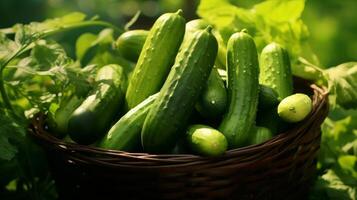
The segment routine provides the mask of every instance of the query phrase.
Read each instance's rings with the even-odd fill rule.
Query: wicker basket
[[[228,151],[225,155],[215,158],[209,158],[192,155],[156,155],[144,153],[131,153],[119,151],[113,151],[70,143],[57,139],[44,130],[43,116],[39,116],[34,119],[29,133],[42,145],[47,152],[51,168],[59,193],[60,199],[175,199],[185,200],[192,199],[200,199],[204,200],[219,199],[306,199],[310,185],[315,177],[316,159],[319,148],[321,135],[320,126],[328,112],[327,91],[312,84],[309,92],[313,92],[313,110],[307,119],[297,124],[287,132],[278,135],[264,143]]]

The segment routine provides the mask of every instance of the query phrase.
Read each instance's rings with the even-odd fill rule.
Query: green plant
[[[0,198],[5,199],[11,198],[16,199],[56,199],[56,194],[53,181],[49,173],[45,156],[41,148],[36,145],[26,133],[30,118],[37,112],[50,112],[49,107],[53,113],[61,102],[73,95],[83,96],[91,87],[91,80],[96,71],[94,65],[82,66],[67,54],[63,47],[53,39],[55,35],[62,34],[77,29],[82,29],[86,27],[105,27],[113,29],[118,34],[122,33],[123,29],[115,27],[109,23],[92,18],[88,19],[83,13],[72,13],[60,18],[51,19],[41,22],[33,22],[27,25],[17,24],[10,28],[0,30],[0,138],[0,171],[1,175],[0,188]]]

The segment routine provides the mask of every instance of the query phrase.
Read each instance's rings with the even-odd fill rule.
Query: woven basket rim
[[[283,143],[292,138],[293,137],[299,137],[299,133],[305,130],[317,120],[323,121],[328,112],[328,91],[326,87],[320,87],[312,83],[310,87],[313,91],[313,110],[304,120],[294,125],[294,127],[284,132],[280,133],[269,140],[263,143],[243,147],[235,149],[229,150],[223,155],[216,157],[206,157],[190,154],[162,154],[136,153],[114,150],[103,149],[98,147],[82,145],[74,143],[66,142],[55,137],[45,130],[44,123],[44,115],[42,114],[37,115],[33,118],[28,133],[51,150],[64,152],[70,159],[81,160],[86,163],[91,162],[100,165],[112,165],[111,160],[113,158],[130,159],[141,162],[156,162],[160,164],[151,167],[157,167],[161,168],[173,165],[182,167],[187,165],[187,167],[198,164],[209,164],[214,165],[215,161],[220,161],[220,165],[230,159],[235,159],[244,154],[257,152],[259,157],[259,152],[272,146]],[[130,165],[124,165],[121,167],[130,167]],[[293,132],[297,134],[289,134],[289,132]],[[113,164],[114,167],[121,164]],[[143,165],[142,168],[146,168],[148,166]],[[136,164],[136,167],[141,167]],[[90,155],[97,155],[94,157]]]

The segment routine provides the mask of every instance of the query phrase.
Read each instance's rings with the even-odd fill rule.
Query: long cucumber
[[[198,31],[190,37],[186,37],[181,46],[174,65],[171,70],[160,92],[158,97],[155,101],[145,120],[143,129],[141,134],[144,151],[157,153],[168,152],[173,148],[176,142],[182,133],[183,128],[185,127],[199,95],[206,83],[213,66],[217,51],[217,41],[211,32],[212,28],[209,26],[204,30]]]

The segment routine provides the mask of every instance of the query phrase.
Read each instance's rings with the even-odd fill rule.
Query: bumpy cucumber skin
[[[256,126],[253,135],[251,139],[251,144],[259,144],[264,142],[272,138],[273,136],[272,132],[268,128],[264,127],[260,127]]]
[[[199,124],[197,125],[193,125],[188,128],[188,130],[186,134],[186,138],[188,145],[193,153],[204,156],[218,156],[224,154],[227,149],[228,143],[227,145],[227,141],[225,137],[222,133],[215,129],[211,127],[205,125],[201,125]]]
[[[219,74],[215,66],[212,70],[206,85],[203,90],[196,105],[197,110],[204,118],[212,120],[221,118],[225,111],[226,111],[227,103],[227,92],[224,83]]]
[[[211,120],[215,120],[220,118],[224,113],[226,109],[227,103],[227,93],[225,85],[218,72],[216,67],[214,67],[211,72],[206,86],[204,88],[196,105],[196,110],[205,118]],[[202,19],[197,19],[189,21],[186,26],[185,38],[199,30],[203,30],[209,26],[209,23]],[[217,57],[216,60],[217,63]]]
[[[261,110],[265,110],[270,109],[279,104],[279,98],[277,92],[273,89],[265,85],[259,85],[259,98],[258,109]]]
[[[244,31],[233,34],[228,41],[227,54],[228,96],[229,107],[218,129],[226,136],[230,148],[234,148],[241,147],[247,144],[250,136],[249,132],[251,128],[255,123],[257,109],[259,89],[259,81],[258,83],[259,69],[258,58],[255,44],[252,37]]]
[[[163,84],[169,72],[181,43],[185,32],[185,20],[181,15],[182,11],[180,10],[175,13],[166,13],[158,18],[151,29],[148,35],[141,52],[136,66],[130,79],[126,95],[126,111],[134,107],[149,96],[159,91]]]
[[[141,145],[141,137],[140,135],[142,127],[144,123],[145,118],[153,102],[157,98],[158,94],[150,96],[142,102],[128,112],[123,116],[120,119],[116,124],[112,126],[108,133],[103,139],[99,145],[101,147],[107,149],[119,150],[126,151],[132,151],[139,150]]]
[[[69,120],[68,131],[71,139],[80,144],[91,144],[102,137],[106,132],[114,119],[117,115],[124,101],[124,92],[121,86],[125,81],[125,76],[121,66],[112,64],[113,65],[107,65],[98,70],[96,78],[97,86],[93,89],[93,93],[85,99],[81,105],[73,112]]]
[[[186,37],[181,46],[174,65],[171,70],[165,83],[160,91],[158,98],[155,101],[145,120],[142,132],[142,143],[144,150],[148,152],[159,153],[169,152],[174,146],[179,137],[182,133],[182,129],[185,127],[199,95],[206,83],[209,75],[213,67],[215,58],[217,53],[217,42],[211,31],[211,26],[206,29],[201,31],[197,31],[192,37]]]
[[[132,30],[126,32],[119,36],[115,43],[116,48],[118,51],[124,58],[129,60],[133,62],[137,62],[139,56],[144,44],[149,32],[150,31],[144,30]]]
[[[259,82],[263,85],[265,85],[275,90],[278,94],[280,100],[292,94],[293,90],[292,74],[291,71],[290,60],[287,51],[277,43],[271,43],[266,46],[262,51],[260,58],[260,71]]]
[[[312,108],[312,102],[310,98],[310,97],[305,94],[300,93],[296,93],[285,98],[279,103],[278,108],[278,113],[280,117],[281,118],[285,121],[287,122],[294,123],[301,121],[311,112]]]

